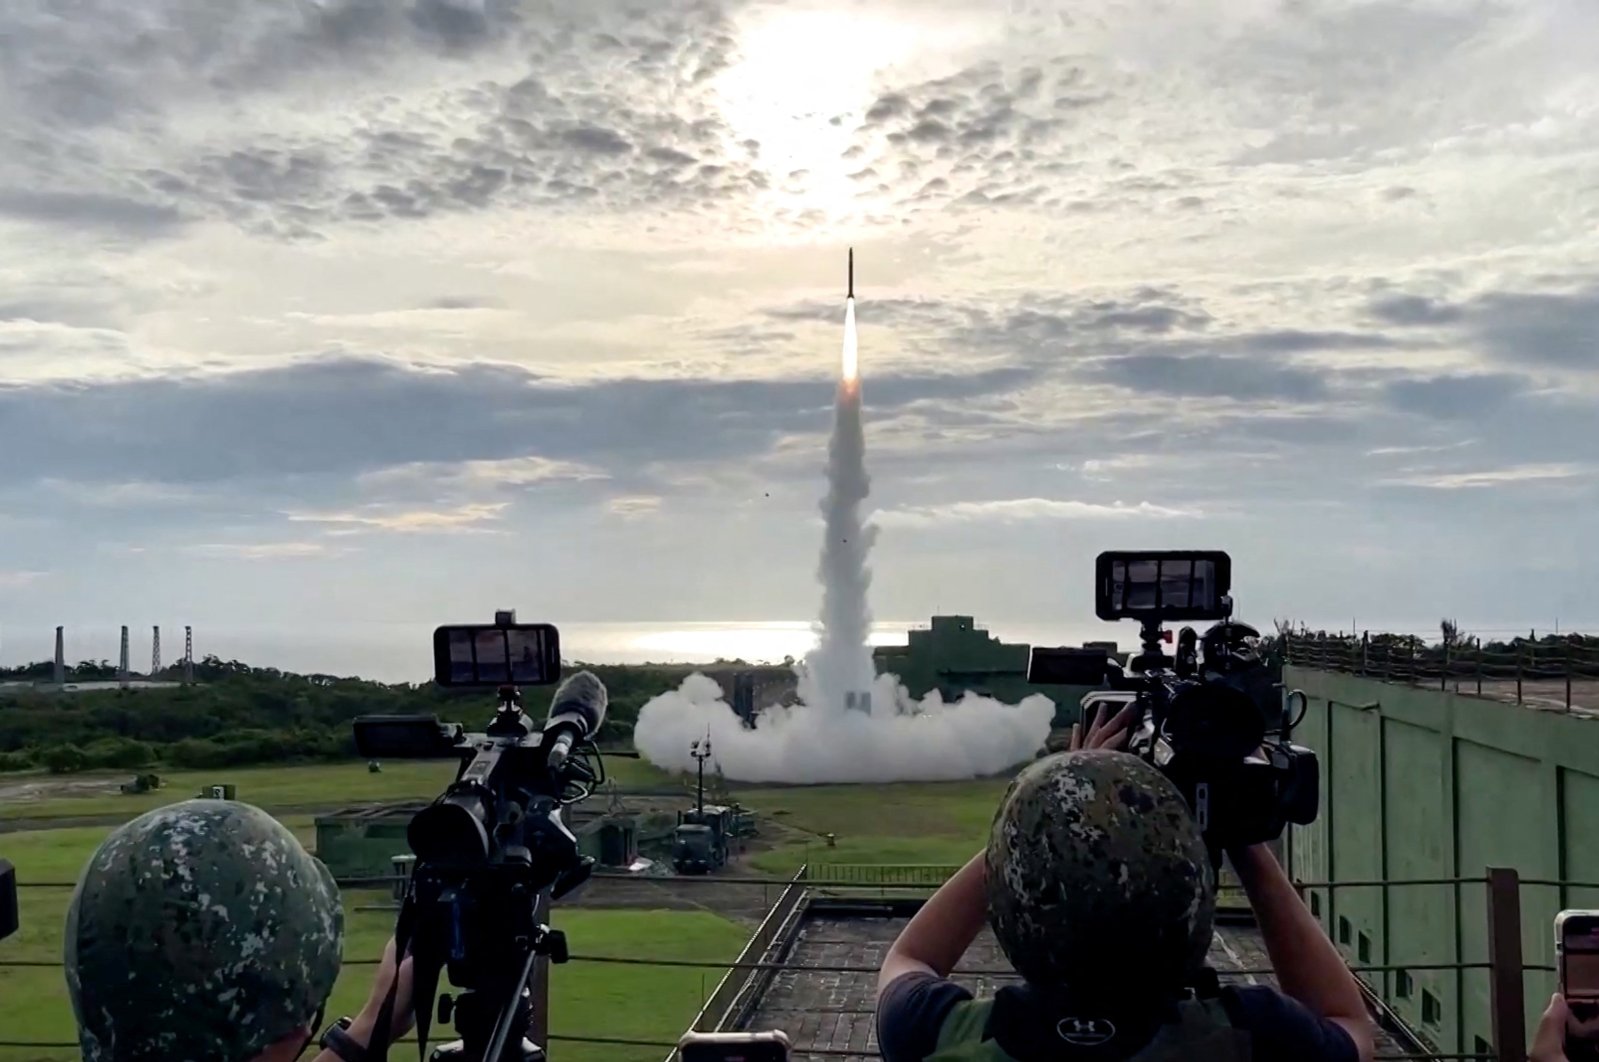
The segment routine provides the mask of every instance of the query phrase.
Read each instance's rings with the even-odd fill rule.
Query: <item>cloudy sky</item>
[[[260,634],[260,652],[312,630],[322,639],[484,617],[498,605],[565,624],[807,620],[816,613],[821,476],[840,333],[844,248],[854,245],[877,546],[872,608],[888,621],[967,611],[997,628],[1092,622],[1092,555],[1113,546],[1228,548],[1245,616],[1427,625],[1449,612],[1469,627],[1599,626],[1599,427],[1599,8],[1587,0],[1062,0],[764,3],[729,0],[291,0],[267,5],[190,0],[13,0],[0,11],[0,618],[6,658],[45,654],[50,626],[166,623]]]

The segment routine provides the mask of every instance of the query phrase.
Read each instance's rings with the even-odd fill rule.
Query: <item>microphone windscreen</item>
[[[602,725],[608,701],[607,692],[602,682],[589,671],[581,671],[570,676],[559,685],[553,697],[546,725],[546,731],[557,725],[576,724],[581,726],[583,739],[591,739]]]

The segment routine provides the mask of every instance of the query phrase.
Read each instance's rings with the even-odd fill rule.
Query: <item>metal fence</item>
[[[814,879],[839,887],[850,885],[922,887],[936,889],[961,868],[957,865],[935,864],[818,864],[814,870]]]
[[[807,891],[804,881],[808,875],[806,867],[802,866],[786,887],[689,1026],[690,1031],[716,1032],[736,1029],[750,1011],[771,975],[767,967],[780,964],[773,961],[780,958],[801,916]],[[675,1047],[667,1062],[677,1058]]]
[[[1580,635],[1537,641],[1519,640],[1504,648],[1485,648],[1479,640],[1449,645],[1427,646],[1414,636],[1374,635],[1368,632],[1358,636],[1289,634],[1284,637],[1284,659],[1288,664],[1417,685],[1435,685],[1437,689],[1512,699],[1517,703],[1599,710],[1599,639]]]
[[[935,887],[958,868],[932,865],[901,867],[838,864],[800,869],[792,878],[759,876],[684,878],[677,881],[698,886],[739,885],[783,886],[781,895],[733,962],[642,956],[570,955],[573,962],[723,970],[722,978],[690,1025],[694,1031],[720,1031],[736,1029],[749,1016],[772,977],[781,972],[877,974],[875,966],[807,964],[799,968],[788,964],[786,954],[817,885],[913,891]],[[1452,1053],[1425,1051],[1378,1054],[1377,1059],[1481,1059],[1485,1062],[1522,1062],[1527,1035],[1525,973],[1547,970],[1551,967],[1522,964],[1521,887],[1599,887],[1593,883],[1520,879],[1515,869],[1487,868],[1483,876],[1408,880],[1296,881],[1302,896],[1313,890],[1441,886],[1486,888],[1489,952],[1479,961],[1349,964],[1352,972],[1371,975],[1427,970],[1486,971],[1492,1010],[1493,1042],[1488,1052]],[[548,1035],[550,1042],[597,1043],[670,1048],[666,1062],[677,1062],[676,1041],[611,1038],[600,1036]],[[0,1041],[0,1047],[75,1050],[76,1043]],[[796,1045],[794,1056],[860,1056],[860,1052]],[[60,958],[30,960],[0,959],[0,967],[60,967]],[[1272,969],[1242,967],[1221,971],[1224,979],[1272,973]],[[70,888],[73,883],[63,882],[19,882],[19,887]],[[968,975],[1015,976],[1011,970],[963,970]],[[377,959],[350,959],[347,966],[374,965]],[[546,1000],[547,979],[533,990]]]

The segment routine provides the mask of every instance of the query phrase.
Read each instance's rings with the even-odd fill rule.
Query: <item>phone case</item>
[[[717,1062],[736,1059],[748,1062],[786,1062],[790,1058],[791,1044],[786,1034],[779,1030],[758,1032],[724,1033],[688,1032],[679,1041],[679,1055],[686,1062]]]

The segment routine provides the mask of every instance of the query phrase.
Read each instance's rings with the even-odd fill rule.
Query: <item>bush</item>
[[[10,752],[0,752],[0,772],[26,770],[35,766],[34,751],[24,749]]]
[[[223,766],[224,751],[216,742],[201,738],[191,738],[182,740],[168,747],[166,754],[166,760],[177,767],[206,768]]]
[[[92,742],[83,750],[87,766],[97,768],[135,768],[144,766],[155,760],[155,751],[149,743],[121,737],[106,737]]]
[[[65,744],[50,746],[43,750],[38,760],[53,774],[71,773],[83,770],[87,764],[87,758],[83,750],[75,745]]]

